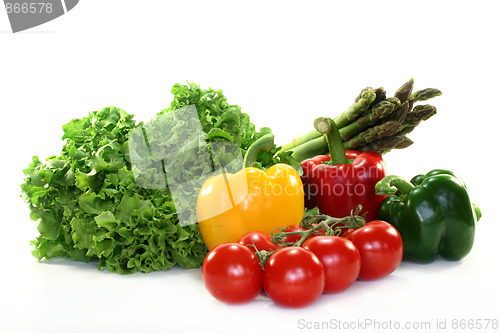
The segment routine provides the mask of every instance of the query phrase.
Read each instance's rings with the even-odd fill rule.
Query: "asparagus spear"
[[[411,79],[400,87],[396,92],[394,96],[395,97],[399,99],[401,103],[404,103],[408,99],[412,92],[414,84],[414,80],[412,77]]]
[[[291,150],[318,138],[322,137],[322,134],[318,132],[318,131],[314,129],[302,136],[297,138],[295,138],[290,142],[286,144],[282,145],[280,151],[278,151],[278,153]]]
[[[397,149],[403,149],[408,147],[414,143],[412,140],[405,136],[403,136],[399,142],[395,144],[392,148]],[[397,137],[399,137],[398,135]]]
[[[400,105],[390,116],[383,120],[386,122],[391,121],[396,121],[402,124],[404,123],[408,113],[409,109],[409,103],[410,102],[406,101]]]
[[[378,103],[371,108],[369,113],[359,118],[355,121],[339,130],[342,138],[345,141],[367,128],[374,125],[381,119],[386,117],[392,113],[396,105],[389,101],[383,100]]]
[[[393,149],[401,149],[409,147],[414,142],[405,136],[401,135],[395,135],[377,140],[376,140],[358,149],[361,151],[374,151],[380,153],[378,154],[383,154],[388,152]]]
[[[420,90],[414,93],[412,93],[408,99],[410,104],[410,109],[412,109],[414,103],[420,101],[424,101],[434,97],[440,96],[443,93],[439,90],[434,88],[429,88],[421,90]]]
[[[357,102],[353,103],[349,109],[336,118],[335,117],[335,122],[338,128],[342,128],[358,118],[366,111],[367,111],[370,104],[374,101],[376,97],[376,92],[372,89],[368,88],[369,89],[362,91],[361,97]]]
[[[375,100],[373,101],[372,105],[375,105],[380,102],[386,99],[386,92],[383,87],[380,87],[375,90],[376,96]]]
[[[425,105],[419,105],[415,106],[413,110],[408,113],[405,123],[401,127],[398,132],[398,134],[405,135],[409,133],[417,126],[423,121],[428,119],[437,113],[436,108],[431,105],[427,104]]]
[[[365,115],[371,111],[371,109],[380,103],[380,102],[385,100],[386,98],[386,92],[383,87],[380,87],[374,90],[376,96],[373,102],[372,102],[367,110],[364,114]]]
[[[288,150],[292,152],[292,157],[298,161],[301,162],[316,155],[320,155],[324,154],[328,152],[328,147],[327,142],[325,137],[322,133],[321,136],[311,140]]]
[[[386,99],[386,92],[384,88],[382,87],[380,87],[376,89],[374,89],[370,87],[366,87],[361,91],[355,99],[355,102],[358,102],[361,98],[363,92],[372,89],[370,90],[374,90],[376,97],[374,101],[373,101],[371,105],[373,105],[381,101]]]
[[[359,94],[358,94],[354,100],[355,104],[356,103],[362,98],[362,94],[367,91],[370,90],[375,90],[371,87],[367,87],[363,89],[362,89]]]
[[[386,102],[387,101],[393,104],[394,106],[394,110],[396,110],[401,106],[401,102],[398,98],[394,97],[388,97],[390,98],[386,98]]]
[[[408,100],[414,102],[420,101],[424,101],[434,97],[440,96],[443,93],[439,90],[434,88],[428,88],[426,89],[420,90],[414,93],[409,96]]]
[[[358,134],[344,143],[344,149],[356,149],[378,139],[391,136],[397,133],[397,132],[402,124],[396,121],[388,121],[376,126],[370,128]]]

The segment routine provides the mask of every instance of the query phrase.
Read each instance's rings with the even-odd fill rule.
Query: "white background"
[[[302,327],[317,322],[378,321],[382,332],[391,322],[432,326],[417,331],[437,331],[437,320],[445,331],[452,331],[452,319],[500,319],[499,261],[497,252],[500,229],[495,211],[498,207],[498,129],[500,119],[498,23],[499,3],[495,1],[375,1],[309,2],[138,1],[82,1],[66,15],[44,25],[14,35],[11,31],[5,11],[0,10],[0,60],[1,160],[1,239],[0,332],[287,332],[308,331]],[[109,105],[119,106],[145,122],[171,103],[170,87],[177,82],[193,81],[202,86],[222,89],[231,103],[240,105],[258,127],[271,126],[280,145],[310,130],[316,116],[335,116],[347,109],[362,88],[383,86],[390,94],[411,77],[415,78],[415,90],[430,87],[442,89],[443,95],[430,101],[439,112],[409,135],[416,143],[407,149],[386,154],[389,173],[408,177],[437,168],[452,169],[464,179],[475,202],[482,208],[483,217],[477,226],[476,242],[470,254],[460,262],[438,261],[427,266],[404,262],[392,275],[378,281],[357,283],[341,294],[324,295],[310,307],[297,310],[280,308],[263,296],[244,306],[228,306],[213,299],[202,285],[200,270],[172,269],[166,272],[125,276],[98,271],[94,265],[59,259],[39,262],[31,256],[29,241],[37,237],[36,223],[29,219],[29,209],[20,197],[23,172],[35,154],[42,158],[60,153],[63,124]],[[350,331],[335,326],[320,331]],[[371,331],[378,326],[369,326],[358,330]]]

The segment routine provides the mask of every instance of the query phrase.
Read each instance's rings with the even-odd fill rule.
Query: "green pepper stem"
[[[267,152],[271,151],[274,147],[274,135],[271,133],[265,135],[258,139],[253,143],[248,148],[244,157],[244,167],[253,167],[256,163],[259,153],[264,151]]]
[[[409,193],[415,186],[410,182],[402,177],[394,175],[390,175],[385,177],[378,182],[375,186],[375,191],[377,195],[389,195],[393,194],[398,190],[400,194],[404,195]]]
[[[475,204],[473,203],[472,205],[476,215],[477,221],[479,221],[482,215],[480,208]]]
[[[348,162],[345,151],[343,147],[343,143],[338,129],[335,123],[331,118],[325,117],[319,117],[314,122],[314,126],[317,131],[326,135],[329,150],[331,159],[329,164],[335,165],[342,164],[347,164]]]

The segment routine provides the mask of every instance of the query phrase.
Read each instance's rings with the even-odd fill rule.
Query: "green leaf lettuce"
[[[142,154],[129,149],[129,137],[133,130],[145,124],[135,122],[132,115],[117,107],[107,107],[80,119],[74,119],[63,127],[65,141],[60,155],[48,157],[43,164],[36,155],[25,172],[25,182],[21,185],[22,197],[29,205],[32,220],[38,221],[39,236],[32,242],[34,256],[39,259],[62,256],[81,261],[97,261],[98,269],[123,274],[141,272],[164,271],[176,264],[186,268],[200,267],[207,252],[197,224],[181,225],[170,191],[166,188],[145,188],[138,185],[141,179],[161,183],[166,181],[158,167],[146,164],[149,156],[132,156],[137,160],[144,161],[144,166],[131,166],[131,154]],[[177,120],[173,111],[189,105],[195,105],[199,118],[192,121],[200,122],[208,145],[197,142],[183,142],[189,139],[179,122],[178,129],[149,139],[151,144],[163,145],[159,150],[181,142],[188,147],[197,147],[193,153],[189,150],[179,158],[169,158],[168,153],[164,159],[164,166],[176,170],[190,170],[178,175],[179,179],[195,178],[206,171],[207,165],[200,162],[195,153],[205,149],[211,150],[212,142],[225,142],[237,144],[243,154],[251,143],[271,131],[268,127],[257,132],[248,115],[241,112],[240,106],[228,104],[221,90],[201,89],[194,82],[186,85],[177,84],[171,89],[174,97],[170,107],[162,111],[147,126],[160,126],[159,122],[170,122],[175,126]],[[267,167],[281,161],[279,156],[274,158],[275,148],[272,152],[259,156],[258,167]],[[225,149],[218,149],[216,159],[221,160],[234,158],[235,152]],[[185,198],[180,194],[180,200],[192,206],[196,198],[186,193]]]

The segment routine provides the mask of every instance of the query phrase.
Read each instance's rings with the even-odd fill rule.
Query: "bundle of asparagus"
[[[401,149],[406,148],[414,142],[406,136],[419,124],[436,114],[436,108],[431,105],[413,105],[417,103],[441,95],[441,90],[429,88],[413,92],[414,81],[412,77],[396,91],[393,97],[387,97],[385,91],[382,87],[375,89],[368,87],[361,91],[349,109],[334,119],[344,142],[344,148],[363,151],[373,151],[384,154],[393,149]],[[282,146],[280,152],[291,151],[294,158],[299,162],[317,155],[328,152],[328,146],[324,135],[313,129],[312,131]]]

